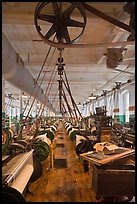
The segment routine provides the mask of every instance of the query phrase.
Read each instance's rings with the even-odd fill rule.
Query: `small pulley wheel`
[[[64,59],[61,57],[58,58],[58,63],[63,63]]]
[[[39,2],[35,10],[34,16],[34,20],[37,31],[44,42],[53,46],[55,42],[55,44],[74,44],[78,42],[82,36],[85,29],[87,19],[86,16],[85,10],[81,2]]]

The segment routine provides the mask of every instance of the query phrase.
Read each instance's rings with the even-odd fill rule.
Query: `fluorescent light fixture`
[[[26,95],[22,95],[22,98],[28,98],[28,96]]]
[[[96,99],[96,96],[93,95],[93,92],[88,98],[89,100],[93,100]]]

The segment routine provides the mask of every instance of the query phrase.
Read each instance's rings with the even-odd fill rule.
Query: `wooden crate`
[[[92,187],[95,192],[97,196],[134,196],[135,194],[135,170],[133,165],[133,169],[123,169],[122,165],[118,167],[118,169],[116,169],[113,165],[112,169],[109,165],[109,169],[103,169],[99,167],[99,168],[95,165],[93,165],[92,178]]]

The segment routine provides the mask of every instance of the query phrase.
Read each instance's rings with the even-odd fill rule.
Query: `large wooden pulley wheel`
[[[35,10],[34,19],[36,28],[39,34],[43,41],[52,46],[56,44],[64,43],[65,44],[74,44],[78,42],[82,36],[83,33],[85,29],[86,23],[86,14],[81,2],[39,2]]]

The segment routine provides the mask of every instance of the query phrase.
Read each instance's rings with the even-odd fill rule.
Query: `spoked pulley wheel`
[[[52,45],[61,43],[68,44],[74,44],[78,42],[82,36],[83,33],[85,29],[86,23],[86,14],[81,2],[39,2],[35,10],[34,19],[36,28],[39,34],[43,41],[52,46]]]

